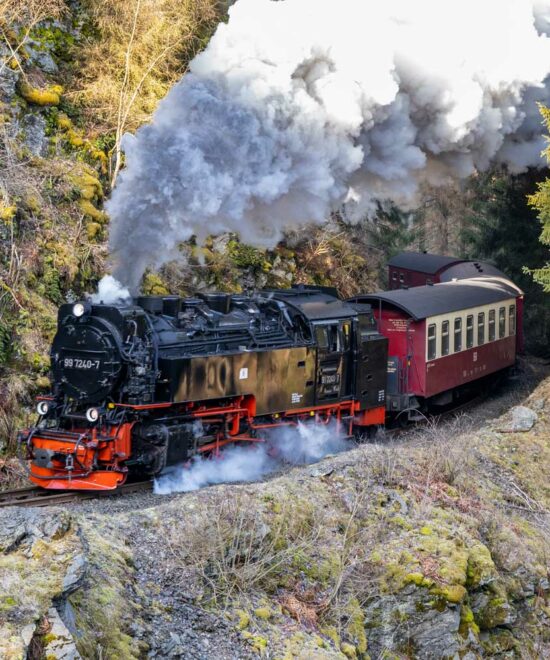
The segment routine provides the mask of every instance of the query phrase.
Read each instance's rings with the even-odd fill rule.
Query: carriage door
[[[351,326],[351,321],[341,321],[333,323],[316,325],[315,330],[317,345],[317,353],[316,404],[320,405],[327,402],[331,402],[347,396],[349,392],[348,371],[349,371],[348,358],[350,354]]]

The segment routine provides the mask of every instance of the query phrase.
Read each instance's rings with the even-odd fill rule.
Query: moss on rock
[[[55,85],[45,88],[38,88],[34,87],[24,80],[19,83],[19,92],[24,99],[29,103],[40,106],[55,106],[59,105],[63,91],[62,85]]]

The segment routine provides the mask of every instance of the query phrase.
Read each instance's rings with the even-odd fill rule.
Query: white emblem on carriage
[[[241,368],[239,374],[239,379],[248,379],[248,368]]]
[[[299,403],[301,402],[303,395],[299,393],[292,393],[291,398],[291,402],[292,404]]]
[[[477,351],[473,353],[473,361],[476,362],[477,362],[477,360],[478,356]]]

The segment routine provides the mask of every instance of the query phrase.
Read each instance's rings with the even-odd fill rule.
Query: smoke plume
[[[193,491],[209,485],[224,483],[245,482],[254,481],[281,468],[285,464],[299,465],[313,463],[330,454],[339,452],[348,447],[347,441],[337,434],[335,425],[304,425],[300,424],[296,427],[288,427],[277,432],[269,443],[250,446],[233,446],[226,449],[220,457],[199,457],[188,467],[183,466],[162,475],[155,480],[154,492],[158,494]]]
[[[97,293],[90,296],[91,301],[96,304],[112,304],[125,302],[130,299],[130,293],[128,289],[124,287],[111,275],[106,275],[99,281]]]
[[[308,222],[323,223],[333,209],[341,209],[350,221],[372,214],[378,202],[390,201],[412,207],[421,183],[441,184],[502,163],[514,173],[539,164],[543,140],[536,102],[548,99],[550,64],[550,0],[464,0],[452,3],[439,0],[283,0],[238,0],[230,10],[229,23],[220,25],[205,51],[193,60],[189,71],[160,104],[150,124],[124,139],[126,166],[107,206],[112,219],[110,241],[115,277],[135,290],[146,266],[158,266],[177,255],[178,241],[233,230],[252,245],[274,246],[285,229]]]

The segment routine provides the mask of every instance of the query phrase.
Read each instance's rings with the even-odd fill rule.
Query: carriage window
[[[441,348],[441,356],[445,356],[449,354],[449,321],[448,320],[442,322]]]
[[[496,337],[496,310],[489,310],[488,333],[488,341],[494,341]]]
[[[428,360],[432,360],[436,358],[436,324],[432,324],[428,326]]]
[[[482,312],[478,314],[478,323],[477,342],[478,346],[484,345],[485,341],[485,314],[486,313]]]
[[[393,281],[397,281],[397,272],[395,271],[393,271],[392,276]]]
[[[505,309],[506,308],[503,307],[499,308],[499,339],[501,339],[505,337]]]
[[[404,275],[402,272],[399,276],[400,282],[403,283],[404,283]]]
[[[473,315],[468,315],[466,321],[466,346],[468,349],[473,347],[473,340],[474,334],[473,327],[474,319]]]
[[[509,308],[509,333],[511,336],[516,334],[516,324],[515,305],[511,305]]]
[[[460,352],[462,349],[462,318],[456,318],[454,322],[454,352]]]

